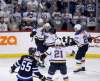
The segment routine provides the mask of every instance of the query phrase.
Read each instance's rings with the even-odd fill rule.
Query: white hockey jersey
[[[88,37],[90,37],[90,34],[85,31],[81,31],[83,32],[76,34],[75,32],[74,39],[75,41],[79,47],[80,47],[86,44],[89,44]]]
[[[65,47],[49,47],[49,48],[46,52],[47,55],[49,55],[49,61],[51,62],[55,62],[59,63],[66,62],[66,55],[70,53],[70,51]]]
[[[45,36],[46,36],[45,40],[45,44],[48,46],[54,45],[55,43],[55,41],[57,38],[56,34],[46,33]]]
[[[33,29],[33,32],[36,31],[35,39],[36,38],[40,40],[44,40],[44,36],[43,27],[40,27],[36,29]]]

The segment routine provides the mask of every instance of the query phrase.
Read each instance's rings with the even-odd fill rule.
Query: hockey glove
[[[30,37],[33,37],[36,33],[36,31],[30,33]]]
[[[91,44],[92,41],[92,37],[89,37],[88,40]]]
[[[39,72],[35,72],[34,74],[38,76],[41,81],[45,81],[46,79],[44,75],[43,75]]]
[[[40,60],[43,61],[46,57],[48,55],[43,54],[40,56]]]
[[[41,79],[41,81],[45,81],[46,79],[46,77],[44,75]]]
[[[15,71],[16,66],[15,68],[15,66],[11,66],[10,71],[10,73],[14,73]]]

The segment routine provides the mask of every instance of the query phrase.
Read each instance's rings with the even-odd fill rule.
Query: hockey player
[[[30,34],[30,37],[32,37],[35,36],[35,42],[37,46],[37,51],[39,52],[37,53],[40,58],[41,61],[40,66],[44,67],[44,59],[45,59],[45,56],[43,57],[43,56],[41,57],[42,54],[48,49],[47,40],[49,41],[49,43],[51,43],[51,41],[52,41],[52,44],[55,40],[54,40],[54,37],[53,34],[55,34],[56,33],[56,30],[51,27],[49,23],[43,24],[43,20],[41,19],[38,20],[38,24],[39,26],[42,26],[36,29],[37,29],[32,31],[32,33]],[[50,38],[50,36],[51,36],[51,39],[48,39],[48,38]],[[50,35],[52,33],[52,36]],[[49,34],[49,36],[47,34]],[[53,41],[51,39],[53,39]],[[52,37],[53,36],[53,37]],[[50,46],[50,45],[49,46]]]
[[[15,63],[11,66],[11,68],[10,72],[13,73],[15,72],[16,68],[20,67],[19,68],[17,75],[17,81],[33,81],[32,73],[33,75],[33,73],[39,77],[40,80],[41,78],[41,81],[45,81],[46,78],[39,72],[37,65],[37,61],[34,57],[34,52],[35,54],[36,50],[35,48],[29,48],[29,55],[24,55]]]
[[[62,75],[64,81],[68,81],[67,71],[66,62],[66,54],[68,54],[68,50],[65,49],[65,46],[64,48],[60,39],[57,39],[55,42],[55,46],[53,47],[49,47],[48,49],[44,54],[49,56],[50,66],[49,67],[47,79],[46,81],[54,81],[52,80],[54,73],[55,75],[56,70],[60,70],[60,72]]]
[[[74,72],[85,71],[85,56],[87,51],[89,47],[89,42],[93,41],[92,40],[91,36],[90,35],[87,31],[82,28],[82,25],[78,24],[76,24],[74,28],[75,32],[74,38],[72,43],[69,44],[74,45],[75,43],[78,47],[78,50],[76,56],[75,55],[76,63],[76,70],[75,68]]]
[[[49,23],[45,23],[47,24],[44,24],[45,32],[45,38],[44,45],[46,46],[46,50],[50,47],[54,46],[55,45],[55,41],[57,38],[56,34],[56,30],[55,29],[51,27]],[[44,66],[44,61],[46,57],[45,55],[41,55],[41,57],[40,58],[43,63]],[[44,52],[45,52],[45,51],[44,50]]]
[[[44,31],[45,33],[43,26],[44,24],[43,19],[38,19],[37,23],[38,21],[38,25],[36,26],[38,26],[35,30],[34,28],[30,35],[30,37],[34,37],[35,38],[35,42],[37,47],[37,51],[40,51],[38,52],[43,53],[45,50],[45,46],[43,45],[44,41]]]
[[[34,28],[30,35],[30,37],[34,37],[35,39],[35,43],[37,47],[37,52],[39,53],[37,53],[40,58],[42,54],[46,51],[47,47],[44,45],[45,37],[44,32],[45,34],[45,30],[44,29],[46,28],[43,27],[44,23],[43,19],[39,18],[41,19],[38,19],[37,23],[38,23],[37,27],[38,26],[35,30]],[[44,65],[40,65],[42,64],[39,65],[44,67]]]
[[[44,26],[46,30],[45,36],[45,40],[44,44],[48,47],[55,45],[55,41],[57,38],[56,31],[57,30],[52,27],[51,26],[49,23],[45,23],[47,24],[44,24]]]

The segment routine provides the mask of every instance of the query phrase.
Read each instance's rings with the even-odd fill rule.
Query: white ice
[[[73,71],[75,63],[74,59],[68,59],[67,63],[68,71],[69,81],[100,81],[100,59],[86,59],[86,71],[85,72],[73,73]],[[12,74],[10,74],[9,70],[11,65],[16,61],[16,59],[19,59],[17,58],[15,59],[4,59],[0,59],[0,81],[17,81],[16,77],[16,73]],[[60,71],[57,71],[53,78],[54,80],[55,81],[63,81],[61,76],[59,72]],[[38,68],[40,69],[41,73],[43,73],[43,75],[47,76],[48,65],[46,62],[46,68],[40,68],[42,69]],[[32,79],[35,81],[41,81],[39,79],[35,78]]]

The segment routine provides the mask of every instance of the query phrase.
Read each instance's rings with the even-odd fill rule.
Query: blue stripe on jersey
[[[34,68],[31,69],[38,69],[36,65]]]
[[[40,71],[36,70],[34,71],[32,72],[34,73],[38,73]]]
[[[16,67],[20,66],[19,61],[18,61],[14,64]]]
[[[51,77],[47,77],[48,80],[52,80],[52,78]]]
[[[19,66],[19,64],[18,66],[16,62],[14,65],[16,67],[18,67]]]
[[[33,68],[33,72],[34,71],[38,70],[38,68]]]
[[[38,68],[37,67],[35,68],[31,68],[33,69],[33,73],[39,72]]]
[[[27,80],[32,79],[32,76],[28,77],[23,77],[18,74],[19,75],[16,75],[18,79],[23,80]]]

